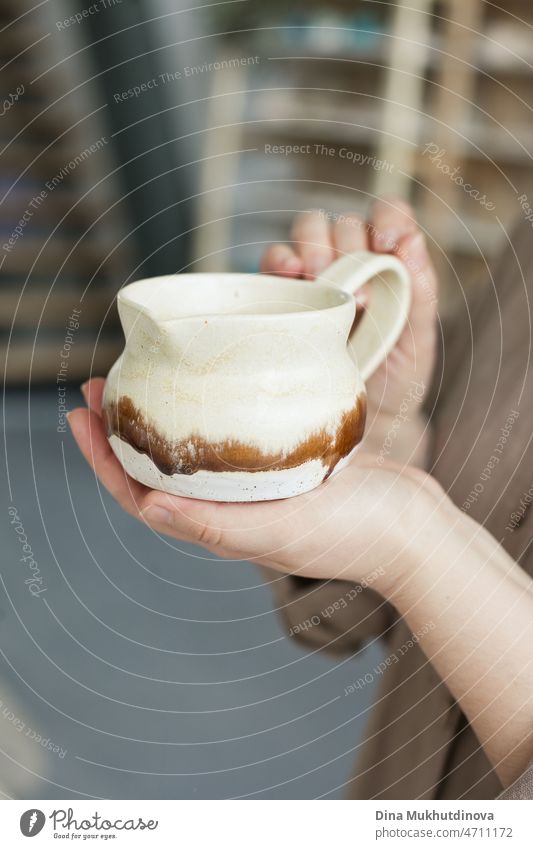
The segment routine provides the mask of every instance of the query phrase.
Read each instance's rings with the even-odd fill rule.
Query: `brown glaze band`
[[[159,470],[166,475],[181,474],[190,475],[200,470],[213,472],[281,470],[296,467],[310,460],[320,459],[327,467],[325,478],[329,476],[340,459],[346,456],[362,440],[366,416],[366,398],[363,394],[356,399],[355,407],[343,415],[335,436],[323,429],[311,435],[290,452],[265,454],[255,446],[232,440],[212,443],[195,434],[176,443],[171,443],[159,434],[156,428],[136,408],[132,400],[126,396],[122,396],[117,403],[108,404],[104,410],[104,418],[108,435],[114,434],[139,452],[148,455]]]

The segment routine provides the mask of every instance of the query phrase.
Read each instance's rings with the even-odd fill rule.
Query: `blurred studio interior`
[[[122,511],[99,485],[70,438],[63,412],[81,403],[79,384],[91,375],[106,374],[124,344],[115,309],[116,291],[134,279],[183,271],[256,271],[266,245],[287,239],[293,215],[308,208],[363,213],[376,195],[400,195],[411,202],[425,231],[442,283],[442,315],[477,281],[516,216],[525,213],[532,174],[533,6],[524,0],[490,3],[479,0],[411,0],[407,2],[238,0],[194,5],[180,0],[51,0],[45,3],[3,0],[0,9],[0,56],[2,65],[0,314],[4,403],[4,518],[0,602],[0,796],[4,798],[241,798],[286,799],[341,798],[379,681],[344,699],[344,687],[377,665],[384,649],[374,642],[350,658],[332,657],[288,638],[268,587],[251,564],[220,561],[195,547],[158,537]],[[44,598],[32,598],[20,576],[20,543],[9,524],[8,507],[14,507],[48,590]],[[483,194],[466,191],[464,184],[483,187]]]

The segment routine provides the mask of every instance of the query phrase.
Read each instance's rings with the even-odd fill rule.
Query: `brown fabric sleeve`
[[[439,414],[439,408],[446,405],[448,392],[458,378],[464,371],[464,364],[470,360],[476,327],[490,318],[499,307],[497,301],[505,298],[510,289],[514,289],[523,272],[523,267],[529,267],[533,241],[530,221],[519,219],[512,228],[508,238],[500,252],[488,260],[477,284],[459,297],[453,311],[439,319],[437,347],[437,361],[430,390],[424,404],[427,414],[431,417]],[[461,284],[456,282],[457,288]]]
[[[533,760],[529,766],[521,776],[509,787],[501,794],[496,798],[503,800],[529,800],[533,799]]]
[[[309,648],[319,648],[333,655],[351,654],[359,649],[364,642],[382,636],[386,637],[397,618],[395,611],[381,596],[370,588],[344,581],[323,581],[282,575],[264,567],[262,571],[274,594],[278,612],[289,635]]]

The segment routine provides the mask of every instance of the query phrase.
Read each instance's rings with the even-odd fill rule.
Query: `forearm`
[[[406,620],[414,634],[420,634],[420,645],[461,706],[504,786],[516,779],[527,766],[533,756],[533,661],[531,650],[533,643],[533,582],[486,530],[449,504],[443,512],[435,513],[419,531],[414,545],[422,552],[416,558],[416,567],[407,570],[389,591],[388,596]]]

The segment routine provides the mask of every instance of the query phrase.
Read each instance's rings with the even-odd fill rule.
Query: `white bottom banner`
[[[347,846],[414,847],[456,846],[515,847],[530,849],[533,845],[532,828],[533,802],[493,801],[489,802],[331,801],[167,801],[145,800],[91,801],[9,801],[0,802],[0,821],[1,845],[8,847],[28,846],[28,838],[36,838],[35,847],[70,843],[127,847],[176,846],[209,847],[254,848],[331,846],[340,840]]]

